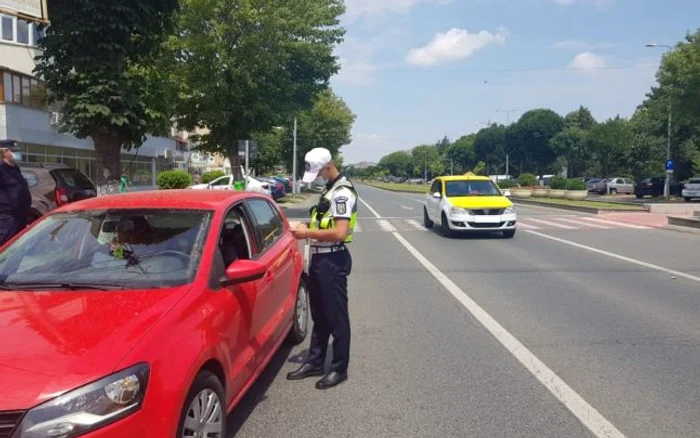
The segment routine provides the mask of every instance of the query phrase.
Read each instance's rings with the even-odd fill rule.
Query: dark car
[[[646,177],[637,182],[634,187],[634,193],[637,199],[641,199],[646,196],[656,197],[664,195],[665,177]],[[681,184],[676,179],[671,176],[670,183],[670,194],[680,196],[682,188]]]
[[[59,164],[52,165],[48,164],[20,163],[22,174],[28,183],[32,197],[32,205],[30,213],[30,223],[56,208],[80,200],[96,197],[96,188],[93,182],[83,173],[77,169]]]

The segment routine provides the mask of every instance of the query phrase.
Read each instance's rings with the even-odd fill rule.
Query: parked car
[[[274,178],[282,184],[284,188],[286,193],[288,193],[292,192],[293,188],[293,186],[291,178],[276,175],[272,176]]]
[[[619,177],[609,178],[606,182],[607,186],[603,193],[608,193],[612,195],[621,194],[634,194],[634,182],[632,179]]]
[[[637,199],[641,199],[646,196],[650,196],[654,197],[663,196],[665,183],[665,177],[645,177],[635,184],[635,189],[634,193]],[[669,191],[671,195],[681,195],[681,185],[673,176],[670,180],[670,189]]]
[[[700,199],[700,177],[694,177],[689,180],[684,186],[682,192],[682,196],[684,200],[688,202],[694,199]]]
[[[271,195],[273,199],[277,200],[285,196],[286,192],[282,183],[273,177],[256,177],[256,179],[262,183],[266,183],[269,184]]]
[[[605,179],[601,178],[591,178],[593,179],[589,179],[586,183],[588,191],[589,192],[597,192],[600,190],[598,184],[604,184]]]
[[[188,189],[205,190],[234,190],[234,177],[231,175],[226,175],[221,177],[220,177],[213,180],[208,183],[197,184],[190,187]],[[247,190],[250,191],[271,196],[270,184],[266,182],[262,182],[252,177],[247,177]]]
[[[31,163],[20,163],[21,172],[29,186],[32,198],[29,222],[32,223],[55,208],[77,201],[97,196],[96,188],[91,179],[79,170],[60,164],[55,165]]]
[[[303,273],[304,259],[283,212],[271,199],[258,193],[204,190],[193,197],[190,190],[165,190],[98,197],[66,205],[43,217],[0,249],[0,289],[5,290],[0,318],[0,388],[0,437],[62,437],[109,438],[140,437],[226,437],[227,413],[233,409],[285,340],[295,345],[306,339],[308,327],[308,296]]]

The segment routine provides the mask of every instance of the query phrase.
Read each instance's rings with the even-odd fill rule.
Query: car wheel
[[[642,199],[643,197],[643,195],[636,195],[637,200],[638,199]]]
[[[616,195],[617,193],[617,189],[614,189],[614,188],[610,190],[610,195]]]
[[[449,227],[448,219],[444,213],[442,213],[441,220],[441,232],[444,237],[451,237],[452,235],[452,231]]]
[[[226,438],[226,419],[224,389],[218,378],[212,372],[202,370],[195,380],[188,394],[182,411],[177,434],[177,438],[197,438],[201,437],[214,438]]]
[[[516,229],[511,229],[513,230],[506,230],[502,232],[504,238],[513,238],[516,232]]]
[[[308,330],[309,300],[308,291],[304,278],[301,278],[299,282],[295,303],[295,309],[292,328],[288,335],[287,341],[295,345],[302,343],[307,336]]]
[[[431,221],[427,212],[427,210],[424,206],[424,226],[429,229],[433,227],[434,223],[432,220]]]
[[[685,202],[690,202],[691,200],[691,198],[689,197],[684,197]]]

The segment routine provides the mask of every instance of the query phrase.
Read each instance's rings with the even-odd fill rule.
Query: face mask
[[[19,152],[13,152],[13,157],[14,161],[22,161],[22,154]]]

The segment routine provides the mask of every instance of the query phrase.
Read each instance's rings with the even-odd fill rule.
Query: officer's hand
[[[307,232],[308,228],[306,224],[300,223],[295,226],[295,227],[291,228],[291,231],[293,235],[296,239],[305,239],[307,236]]]

